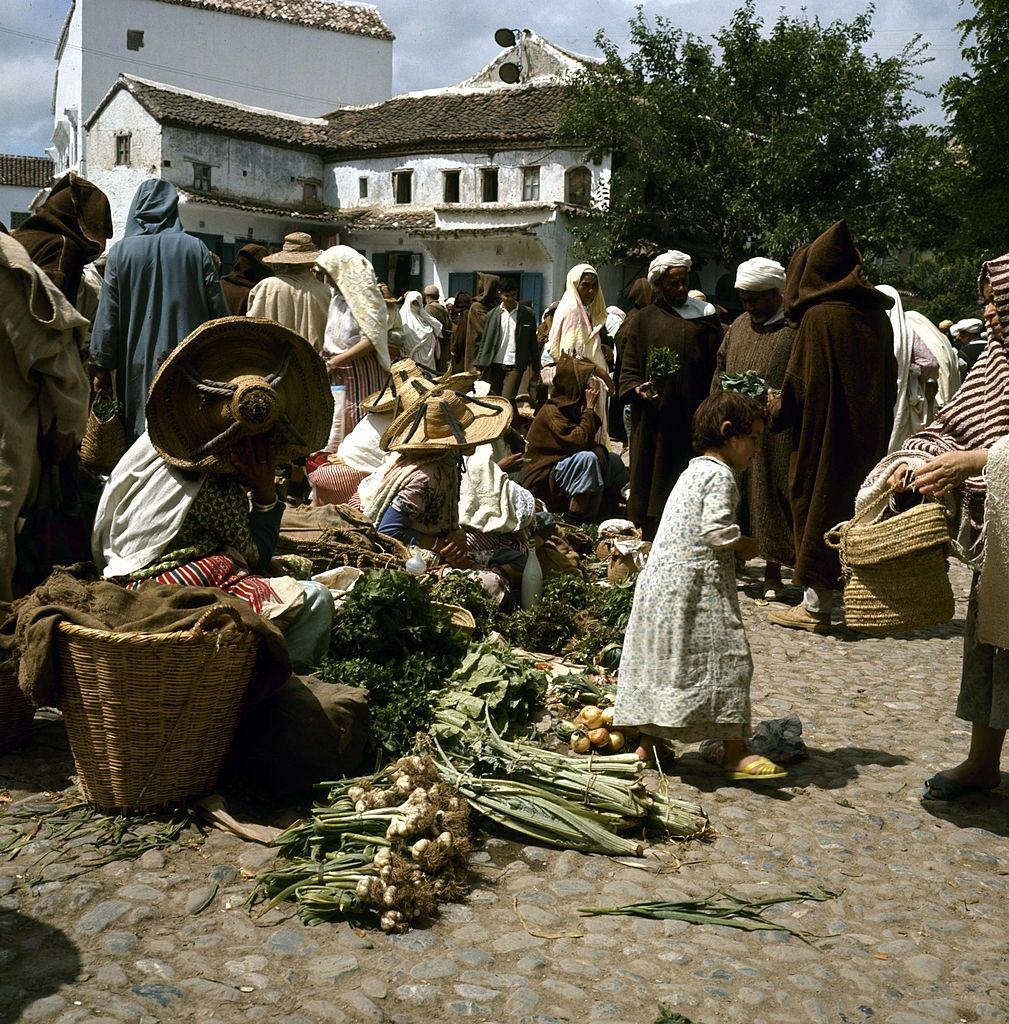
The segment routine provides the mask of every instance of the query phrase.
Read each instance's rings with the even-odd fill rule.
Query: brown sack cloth
[[[145,583],[135,592],[96,577],[95,567],[79,566],[56,570],[27,596],[8,607],[0,630],[0,653],[19,660],[18,682],[27,699],[35,706],[59,706],[59,684],[55,638],[58,622],[66,621],[89,628],[118,632],[164,633],[190,630],[210,606],[225,605],[235,610],[245,627],[259,634],[263,641],[245,699],[247,710],[279,689],[292,674],[284,637],[277,627],[254,613],[249,604],[213,588]],[[221,630],[237,628],[229,615],[221,615]]]
[[[316,784],[357,773],[369,734],[370,722],[366,690],[322,681],[313,676],[292,676],[283,686],[243,716],[228,759],[228,773],[244,781],[266,787],[279,798],[300,794]]]

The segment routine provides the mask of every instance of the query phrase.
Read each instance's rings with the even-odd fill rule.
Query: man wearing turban
[[[771,259],[756,257],[741,264],[737,269],[735,287],[744,311],[729,328],[718,353],[712,391],[722,388],[721,373],[741,374],[751,370],[759,375],[771,389],[780,392],[796,332],[785,320],[783,304],[785,272],[781,264]],[[765,559],[765,598],[777,600],[783,595],[781,565],[794,565],[794,547],[788,485],[790,442],[787,436],[766,434],[754,460],[742,481],[739,513],[741,530],[758,541],[761,558]]]
[[[620,398],[630,404],[632,413],[631,452],[631,476],[628,517],[641,527],[646,538],[652,538],[670,491],[694,454],[691,442],[691,419],[696,408],[708,394],[722,333],[716,310],[708,301],[688,297],[691,256],[674,250],[659,255],[649,266],[648,278],[658,294],[653,304],[644,307],[632,322],[630,316],[622,331],[623,345],[619,387]],[[650,381],[649,355],[655,349],[669,349],[677,355],[678,368],[661,383]]]

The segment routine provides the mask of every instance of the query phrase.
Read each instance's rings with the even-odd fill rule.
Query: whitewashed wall
[[[213,190],[267,202],[282,204],[302,204],[304,179],[318,182],[321,195],[323,167],[321,158],[311,153],[208,133],[165,126],[162,161],[170,161],[170,166],[163,166],[162,175],[181,188],[192,188],[194,184],[194,162],[210,165]]]
[[[82,16],[81,3],[77,2],[73,10],[67,32],[65,44],[60,54],[57,69],[53,105],[54,127],[62,122],[64,129],[74,137],[69,143],[61,137],[61,145],[49,152],[54,160],[56,177],[71,169],[80,169],[79,154],[83,152],[85,135],[83,124],[87,113],[82,106]],[[69,108],[75,111],[76,127],[72,126],[65,112]],[[54,144],[57,137],[54,132]]]
[[[5,185],[0,185],[0,220],[8,229],[12,229],[12,213],[31,213],[31,201],[39,190],[32,187],[24,187]]]
[[[327,168],[325,197],[328,205],[338,208],[379,205],[395,205],[392,184],[392,172],[413,169],[412,205],[433,206],[443,204],[444,170],[461,170],[460,205],[481,203],[481,167],[498,167],[499,203],[522,203],[522,167],[540,166],[540,202],[563,202],[565,198],[565,172],[572,167],[585,166],[593,173],[593,191],[608,183],[610,174],[609,158],[600,165],[585,162],[583,152],[561,149],[503,150],[491,157],[486,153],[462,153],[362,159],[332,164]],[[369,181],[368,199],[359,199],[359,179],[366,175]]]
[[[110,101],[88,132],[89,168],[88,177],[107,194],[112,210],[115,240],[122,237],[130,205],[139,184],[150,177],[162,177],[162,128],[128,91],[120,90]],[[116,166],[116,135],[126,131],[130,134],[131,158],[129,166]]]

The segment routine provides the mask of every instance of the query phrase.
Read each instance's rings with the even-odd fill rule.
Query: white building
[[[522,295],[538,307],[561,295],[569,265],[570,223],[608,190],[610,160],[588,164],[580,147],[556,143],[557,117],[567,95],[562,79],[582,61],[529,32],[521,40],[524,80],[507,86],[497,77],[498,64],[519,54],[511,50],[468,81],[444,90],[404,95],[370,106],[341,107],[320,118],[300,117],[222,100],[131,76],[121,76],[86,120],[90,178],[110,196],[118,238],[136,185],[149,176],[171,180],[181,191],[183,225],[217,251],[227,269],[236,249],[252,239],[276,248],[289,230],[309,230],[321,245],[342,241],[365,253],[396,294],[434,282],[445,295],[472,289],[477,270],[518,277]]]
[[[10,230],[19,227],[31,214],[33,201],[40,191],[52,184],[53,162],[46,157],[0,154],[0,222]]]
[[[372,103],[391,96],[393,35],[374,6],[337,0],[72,0],[56,49],[57,69],[53,92],[54,131],[50,151],[58,175],[71,168],[90,178],[83,122],[124,71],[152,80],[283,113],[309,116],[338,105]]]

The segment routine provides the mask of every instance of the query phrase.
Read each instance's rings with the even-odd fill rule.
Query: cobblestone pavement
[[[23,889],[16,875],[18,861],[0,866],[0,1018],[6,1021],[132,1021],[421,1022],[467,1020],[544,1024],[564,1021],[651,1024],[662,1001],[698,1024],[805,1022],[916,1024],[1009,1020],[1006,924],[1009,822],[1004,792],[958,805],[922,805],[921,780],[965,751],[968,729],[954,718],[967,573],[955,569],[959,617],[952,625],[899,640],[866,639],[843,631],[825,638],[779,630],[765,623],[767,608],[743,598],[757,667],[753,693],[755,718],[799,714],[812,754],[778,790],[729,787],[691,751],[677,765],[674,790],[702,801],[720,835],[715,843],[675,847],[679,861],[664,869],[490,841],[474,856],[474,890],[467,904],[450,907],[428,928],[393,938],[340,925],[308,928],[275,912],[258,923],[242,908],[253,874],[271,860],[271,852],[215,831],[201,847],[148,852],[137,862],[111,864],[82,878]],[[578,918],[576,907],[710,894],[717,887],[741,894],[774,895],[815,886],[842,891],[834,902],[787,904],[768,913],[817,936],[809,945],[785,935],[617,917]],[[0,787],[15,802],[41,790],[65,786],[69,768],[56,721],[42,727],[28,756],[0,758]]]

